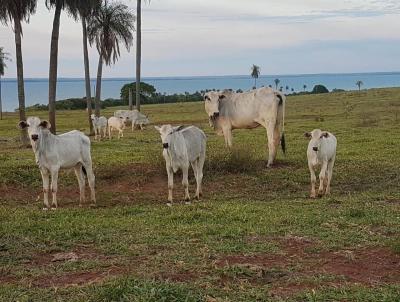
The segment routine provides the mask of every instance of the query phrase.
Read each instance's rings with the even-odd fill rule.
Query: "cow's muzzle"
[[[163,143],[163,147],[164,149],[168,149],[169,148],[169,144],[167,143]]]
[[[33,134],[32,136],[31,134],[31,138],[33,141],[37,141],[39,137],[37,134]]]
[[[317,151],[316,152],[318,151],[318,147],[313,147],[313,151]]]

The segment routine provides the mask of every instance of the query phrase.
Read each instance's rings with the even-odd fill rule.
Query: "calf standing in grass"
[[[164,125],[160,127],[155,126],[155,129],[159,131],[163,145],[163,156],[166,162],[166,168],[168,176],[168,206],[172,206],[173,175],[180,169],[182,170],[183,178],[182,183],[185,190],[184,200],[189,204],[190,198],[188,187],[188,174],[189,164],[192,166],[197,185],[196,194],[195,196],[198,200],[202,194],[202,187],[203,169],[206,152],[206,136],[202,130],[194,126],[190,126],[186,128],[182,126],[177,127],[173,127],[170,125]]]
[[[315,171],[318,166],[321,166],[321,170],[319,175],[320,183],[318,194],[321,197],[324,193],[324,187],[325,185],[325,194],[328,195],[330,194],[330,185],[332,177],[333,168],[335,160],[337,143],[336,137],[331,133],[318,129],[316,129],[311,132],[305,133],[305,137],[310,138],[307,151],[308,164],[311,176],[311,191],[310,198],[316,198],[315,186],[316,180]]]
[[[96,202],[95,195],[95,177],[92,168],[92,163],[90,151],[90,139],[81,132],[76,130],[60,135],[53,135],[49,130],[51,126],[49,122],[45,121],[41,121],[38,117],[30,117],[25,121],[20,121],[18,126],[22,129],[27,128],[33,151],[42,176],[43,184],[44,200],[45,210],[49,209],[48,194],[50,188],[49,183],[49,177],[51,174],[52,208],[57,209],[57,188],[58,174],[60,169],[65,169],[74,168],[78,180],[80,192],[80,206],[85,199],[85,174],[87,175],[89,184],[91,191],[91,199],[94,204]]]
[[[122,117],[110,117],[108,120],[108,126],[109,138],[111,141],[112,135],[112,130],[117,130],[118,132],[118,139],[120,139],[120,137],[123,137],[123,131],[125,128],[126,118]]]
[[[101,136],[105,138],[107,134],[107,118],[103,116],[99,117],[98,117],[94,114],[92,114],[91,117],[92,122],[95,133],[95,139],[101,140]]]

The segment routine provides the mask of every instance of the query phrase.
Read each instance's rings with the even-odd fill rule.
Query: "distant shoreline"
[[[317,73],[295,74],[287,74],[265,75],[260,75],[259,79],[276,78],[282,77],[289,78],[307,77],[324,76],[337,76],[344,75],[342,76],[373,75],[400,75],[400,71],[392,71],[388,72],[364,72],[342,73]],[[162,76],[142,77],[142,80],[183,80],[187,80],[194,79],[192,80],[229,78],[234,79],[247,79],[251,76],[247,75],[205,75],[203,76]],[[101,80],[106,81],[120,81],[125,80],[134,81],[135,77],[105,77]],[[75,81],[81,81],[85,79],[82,77],[59,77],[58,81],[62,82]],[[48,81],[48,78],[44,77],[26,77],[23,81],[30,82]],[[16,78],[3,77],[2,81],[15,81],[18,79]],[[91,81],[95,81],[97,78],[91,78]]]

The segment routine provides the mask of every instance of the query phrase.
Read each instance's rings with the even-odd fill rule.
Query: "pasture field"
[[[366,91],[288,97],[286,111],[286,139],[288,151],[285,157],[279,151],[276,166],[266,169],[266,136],[264,128],[234,131],[234,150],[226,150],[223,137],[217,137],[209,126],[202,103],[191,103],[143,106],[143,112],[149,115],[153,124],[194,124],[205,130],[208,137],[207,156],[204,173],[204,196],[201,202],[188,205],[178,202],[184,197],[179,175],[176,179],[174,194],[176,202],[172,208],[166,207],[167,181],[159,134],[149,125],[145,131],[125,131],[124,139],[91,143],[96,180],[98,204],[96,208],[78,207],[78,186],[73,171],[60,173],[59,182],[59,210],[42,212],[41,178],[31,149],[21,149],[15,139],[18,135],[16,114],[8,114],[0,125],[0,301],[316,301],[400,301],[400,89],[375,89]],[[332,131],[338,138],[337,161],[334,169],[331,196],[313,200],[308,198],[310,183],[306,154],[307,142],[302,133],[317,128]],[[58,112],[58,131],[77,129],[87,131],[86,117],[83,111]],[[191,194],[194,195],[194,178],[190,173]],[[32,114],[46,118],[45,111]],[[115,109],[102,112],[109,117]]]

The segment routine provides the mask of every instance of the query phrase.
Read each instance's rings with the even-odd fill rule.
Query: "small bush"
[[[311,93],[314,94],[329,93],[329,90],[323,85],[315,85]]]

